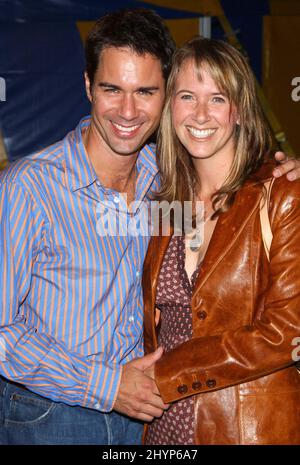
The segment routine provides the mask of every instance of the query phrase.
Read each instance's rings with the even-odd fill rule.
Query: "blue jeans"
[[[71,406],[61,403],[57,403],[33,393],[19,385],[9,382],[0,376],[0,445],[118,445],[130,445],[141,444],[143,429],[142,423],[135,421],[115,412],[106,414],[93,410],[77,406]]]

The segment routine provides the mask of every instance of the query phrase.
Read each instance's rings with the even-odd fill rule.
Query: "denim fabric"
[[[0,445],[118,445],[127,445],[141,444],[143,429],[142,423],[134,421],[115,412],[105,413],[81,407],[73,406],[55,402],[35,394],[20,386],[0,378]]]

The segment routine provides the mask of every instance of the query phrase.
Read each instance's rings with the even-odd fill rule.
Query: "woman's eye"
[[[214,97],[213,100],[213,102],[220,103],[225,103],[225,99],[222,97]]]
[[[192,98],[192,95],[188,94],[182,94],[181,97],[182,100],[192,100],[193,96]]]

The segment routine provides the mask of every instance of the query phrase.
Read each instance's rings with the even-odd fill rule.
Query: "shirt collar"
[[[70,188],[75,191],[81,188],[89,186],[97,180],[96,174],[93,167],[90,159],[85,149],[82,137],[82,131],[90,125],[91,116],[88,116],[81,119],[78,125],[74,130],[67,134],[64,140],[64,147],[66,167],[66,172]]]
[[[85,148],[82,137],[82,131],[90,125],[91,119],[89,115],[80,120],[79,124],[74,130],[67,134],[64,140],[64,145],[66,169],[66,173],[70,187],[74,191],[88,186],[97,181],[97,177],[90,159]],[[138,156],[137,163],[138,172],[143,168],[150,172],[153,177],[157,174],[158,170],[156,162],[155,148],[155,144],[146,144],[141,150]]]
[[[147,170],[154,176],[158,173],[158,170],[156,160],[156,148],[155,144],[151,143],[152,144],[146,144],[141,150],[138,157],[137,162],[137,168],[139,172],[141,168],[142,167],[143,167]]]

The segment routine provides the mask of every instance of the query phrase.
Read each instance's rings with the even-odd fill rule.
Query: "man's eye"
[[[138,92],[141,96],[142,95],[148,96],[153,95],[153,91],[147,90],[141,90]]]
[[[118,93],[119,91],[118,89],[114,88],[105,88],[105,92],[107,93],[111,93],[115,94],[113,93]]]

